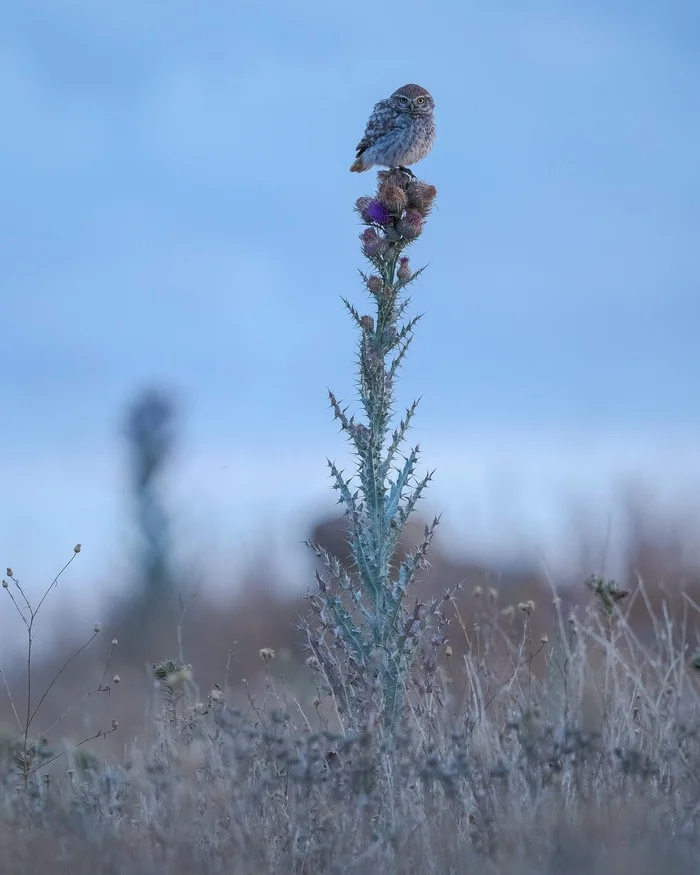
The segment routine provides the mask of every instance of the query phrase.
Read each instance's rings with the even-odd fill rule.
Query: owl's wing
[[[373,111],[367,123],[365,131],[363,136],[356,148],[356,152],[357,158],[361,156],[363,152],[371,146],[383,132],[386,126],[386,118],[389,105],[387,100],[383,100],[375,104]]]

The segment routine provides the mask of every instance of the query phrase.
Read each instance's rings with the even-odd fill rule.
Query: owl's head
[[[427,114],[432,113],[434,106],[434,100],[428,91],[424,88],[415,84],[407,84],[396,90],[388,100],[398,111],[413,114]]]

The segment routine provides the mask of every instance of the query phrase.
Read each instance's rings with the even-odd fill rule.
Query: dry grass
[[[386,733],[376,713],[361,723],[346,711],[322,676],[299,661],[293,671],[271,650],[256,655],[263,682],[247,688],[224,683],[226,655],[221,653],[219,685],[201,692],[196,662],[190,673],[175,661],[159,668],[159,689],[147,698],[120,683],[110,707],[141,712],[142,728],[135,743],[132,726],[119,758],[96,746],[87,756],[76,750],[30,777],[27,789],[7,747],[1,777],[0,828],[5,872],[11,875],[48,868],[53,872],[158,873],[414,873],[483,873],[690,872],[699,849],[700,761],[697,676],[692,657],[694,613],[653,616],[654,638],[642,642],[620,611],[611,617],[592,609],[572,623],[558,599],[521,609],[511,618],[488,592],[468,593],[469,624],[457,604],[450,604],[453,648],[433,672],[418,662],[412,676],[407,715],[398,733]],[[551,616],[551,631],[535,637],[532,624],[537,610]],[[275,645],[270,629],[261,640]]]

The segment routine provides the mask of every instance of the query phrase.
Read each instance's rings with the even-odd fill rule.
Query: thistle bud
[[[77,554],[81,552],[81,545],[82,544],[78,543],[74,546],[74,553]]]
[[[366,228],[361,236],[363,252],[366,257],[371,260],[377,259],[384,250],[385,245],[374,228]]]
[[[374,320],[370,315],[363,315],[360,320],[361,327],[368,332],[373,332],[375,327]]]
[[[405,240],[412,241],[418,238],[422,232],[423,222],[423,217],[419,211],[411,208],[407,210],[404,216],[397,224],[397,230]]]
[[[377,294],[381,293],[383,289],[383,282],[380,277],[376,275],[371,275],[367,282],[367,286],[370,292]]]
[[[397,272],[397,276],[400,281],[405,283],[409,281],[411,277],[411,271],[408,257],[402,257],[399,263],[399,267]]]

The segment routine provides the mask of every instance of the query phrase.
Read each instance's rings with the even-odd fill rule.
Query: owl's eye
[[[425,102],[425,98],[423,97],[419,97],[415,99],[418,104],[422,104]]]
[[[400,102],[404,104],[408,102],[408,98],[404,96],[402,96],[398,99],[400,99]]]

